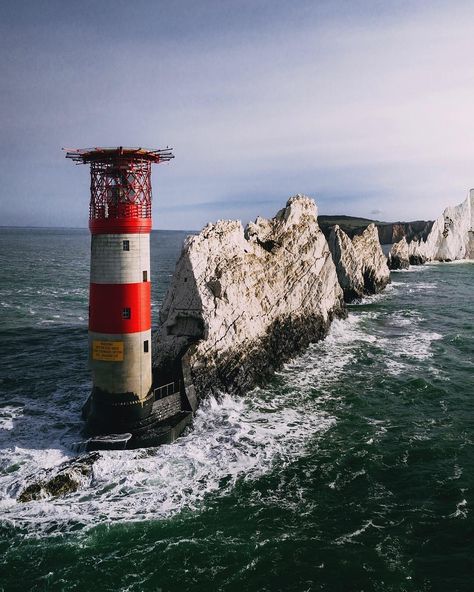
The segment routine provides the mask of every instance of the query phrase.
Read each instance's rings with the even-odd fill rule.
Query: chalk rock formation
[[[359,298],[364,294],[374,294],[383,289],[390,282],[390,273],[379,241],[377,227],[371,223],[361,234],[356,236],[351,240],[339,226],[334,226],[329,237],[328,243],[337,272],[339,282],[344,292],[344,298],[346,302]]]
[[[410,265],[423,265],[427,260],[426,249],[424,245],[424,241],[419,240],[417,241],[413,241],[408,244],[409,262]]]
[[[350,302],[358,298],[362,297],[365,291],[362,269],[362,265],[351,240],[345,232],[337,224],[332,228],[328,239],[328,243],[336,268],[338,280],[344,294],[344,301]]]
[[[390,272],[388,268],[386,258],[383,252],[379,241],[377,228],[374,224],[370,224],[362,234],[354,237],[353,241],[353,245],[361,263],[364,282],[364,286],[366,294],[373,294],[383,290],[390,281]]]
[[[430,233],[425,241],[418,241],[410,243],[409,247],[410,255],[410,262],[417,260],[423,262],[427,260],[450,261],[474,257],[474,190],[471,189],[465,201],[458,205],[446,208],[443,213],[434,223]]]
[[[186,352],[182,360],[184,380],[188,387],[192,384],[198,398],[210,392],[247,389],[262,382],[285,361],[325,335],[333,317],[345,315],[343,295],[327,243],[317,223],[317,207],[312,199],[299,195],[290,199],[285,207],[269,220],[259,218],[244,229],[239,221],[221,221],[207,225],[199,235],[187,238],[160,314],[160,324],[154,350],[154,364],[156,373],[163,372]]]
[[[409,255],[409,247],[405,237],[403,237],[400,241],[396,242],[392,247],[388,256],[388,260],[387,261],[389,269],[393,270],[408,269],[410,264]]]

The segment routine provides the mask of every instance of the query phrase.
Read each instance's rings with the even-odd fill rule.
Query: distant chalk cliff
[[[430,232],[425,240],[414,240],[408,243],[407,247],[408,253],[405,252],[404,259],[408,254],[408,261],[412,264],[421,264],[428,261],[450,261],[474,258],[474,189],[471,189],[466,198],[460,205],[447,207],[441,216],[434,222]],[[395,269],[393,262],[400,259],[399,254],[405,250],[405,245],[400,242],[393,246],[389,258],[389,262],[392,268]]]
[[[318,219],[320,226],[328,240],[332,229],[336,225],[351,238],[363,233],[368,226],[372,224],[376,226],[381,244],[392,244],[405,237],[407,241],[420,240],[426,239],[430,232],[433,225],[433,221],[424,221],[396,222],[390,223],[377,221],[369,219],[342,215],[338,216],[319,216]]]

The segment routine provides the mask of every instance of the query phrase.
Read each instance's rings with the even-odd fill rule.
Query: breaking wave
[[[326,339],[312,346],[302,355],[286,364],[267,388],[255,390],[242,397],[227,395],[206,400],[198,410],[192,427],[174,444],[146,450],[101,452],[99,460],[94,464],[92,479],[80,491],[58,499],[46,499],[22,504],[15,501],[18,494],[41,468],[54,467],[72,456],[70,444],[80,428],[78,396],[69,402],[67,390],[58,389],[46,407],[42,400],[9,402],[0,409],[0,426],[4,431],[0,441],[5,449],[0,468],[1,511],[3,521],[22,528],[30,535],[49,534],[87,528],[102,522],[131,521],[167,518],[183,510],[199,511],[207,497],[225,495],[241,480],[251,480],[294,461],[305,452],[306,444],[335,424],[336,419],[326,409],[327,401],[336,397],[334,384],[345,380],[363,352],[377,352],[385,362],[388,372],[401,373],[408,362],[416,362],[428,359],[432,341],[440,338],[440,334],[419,330],[424,318],[417,312],[398,310],[388,315],[376,306],[385,299],[389,299],[404,283],[393,283],[387,293],[364,299],[359,305],[352,307],[348,318],[335,320]],[[13,433],[15,446],[9,449],[8,440]],[[32,434],[38,434],[35,445],[31,446]],[[88,388],[85,383],[80,390],[85,397]]]
[[[104,452],[94,466],[92,481],[78,492],[61,499],[48,499],[21,504],[16,501],[17,495],[39,468],[53,467],[69,457],[64,449],[29,450],[16,448],[9,451],[10,461],[2,463],[1,498],[0,506],[3,521],[23,527],[32,534],[63,532],[104,522],[123,520],[138,520],[168,517],[184,509],[198,510],[206,496],[217,493],[222,495],[229,491],[239,479],[253,479],[267,472],[275,465],[288,463],[304,452],[304,441],[315,433],[327,430],[335,420],[315,408],[311,414],[307,405],[298,400],[299,393],[292,393],[293,406],[287,407],[282,396],[275,392],[260,391],[261,397],[253,393],[243,398],[224,394],[219,400],[212,397],[203,403],[197,413],[192,428],[174,444],[147,450]],[[12,410],[4,408],[3,415]]]

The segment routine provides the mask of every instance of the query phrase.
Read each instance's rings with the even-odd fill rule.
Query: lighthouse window
[[[131,318],[131,309],[127,307],[128,308],[123,308],[122,313],[122,318],[127,320]]]
[[[143,282],[147,282],[148,280],[147,271],[143,271]]]
[[[148,353],[149,349],[149,342],[150,341],[146,340],[144,342],[144,353]]]
[[[130,249],[130,244],[129,240],[123,240],[123,251],[129,251]]]

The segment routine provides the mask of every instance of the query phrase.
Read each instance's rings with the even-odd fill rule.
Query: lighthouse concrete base
[[[183,409],[181,392],[176,392],[156,400],[151,397],[144,406],[133,405],[124,407],[129,413],[123,413],[124,406],[107,405],[109,399],[94,389],[82,409],[82,415],[86,423],[85,432],[90,438],[86,441],[81,443],[83,450],[128,449],[156,446],[173,442],[192,420],[193,414],[190,409]]]
[[[164,420],[160,420],[154,413],[150,418],[149,424],[134,432],[117,433],[111,434],[93,436],[77,445],[81,451],[110,450],[121,450],[154,447],[165,444],[169,444],[175,441],[192,421],[193,413],[182,411]]]

